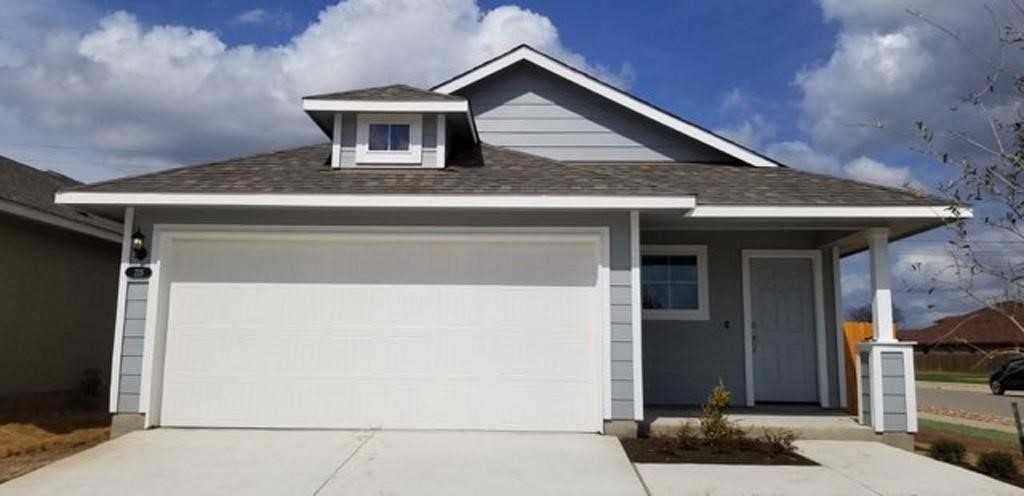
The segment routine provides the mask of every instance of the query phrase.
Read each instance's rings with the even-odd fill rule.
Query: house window
[[[360,114],[357,118],[356,141],[356,164],[385,165],[421,165],[422,115],[418,114]]]
[[[641,295],[643,318],[654,320],[707,320],[709,315],[707,264],[707,253],[706,246],[689,245],[654,245],[641,247]]]
[[[368,150],[373,151],[408,151],[410,144],[410,125],[406,124],[369,124]]]

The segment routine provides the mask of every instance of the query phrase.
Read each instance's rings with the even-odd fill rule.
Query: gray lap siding
[[[611,394],[611,419],[633,419],[633,373],[631,311],[629,212],[499,212],[324,210],[312,209],[249,209],[137,208],[135,215],[136,222],[151,241],[153,226],[157,224],[205,224],[267,226],[433,226],[456,227],[604,227],[609,229],[609,253],[611,336],[610,350]],[[139,392],[143,338],[141,334],[145,320],[146,284],[132,283],[126,292],[125,339],[120,347],[122,366],[117,411],[123,413],[140,411]]]

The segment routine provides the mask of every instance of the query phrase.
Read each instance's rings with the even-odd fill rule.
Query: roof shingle
[[[377,101],[462,101],[466,98],[431,91],[400,84],[386,86],[367,88],[307,96],[303,99],[320,100],[354,100]]]
[[[42,171],[0,155],[0,200],[5,200],[26,207],[116,233],[120,233],[120,225],[112,220],[67,206],[54,204],[54,194],[59,190],[81,185],[78,181],[51,171]]]
[[[943,204],[942,200],[900,190],[784,168],[760,168],[741,165],[694,163],[566,163],[487,144],[451,157],[444,169],[402,168],[351,168],[333,169],[329,167],[330,144],[315,145],[208,164],[175,169],[72,188],[82,192],[170,193],[381,194],[505,194],[528,195],[695,195],[699,205],[886,206],[933,206]]]

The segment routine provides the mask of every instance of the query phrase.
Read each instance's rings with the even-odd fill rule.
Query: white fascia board
[[[686,215],[695,218],[868,218],[891,219],[895,218],[908,219],[952,219],[972,217],[972,210],[962,208],[957,211],[948,206],[775,206],[765,205],[763,206],[698,206]]]
[[[450,94],[502,70],[522,60],[528,61],[586,89],[700,142],[751,165],[759,167],[779,167],[780,164],[700,127],[665,112],[625,92],[611,86],[538,52],[530,47],[522,46],[503,56],[436,87],[431,90],[441,93]]]
[[[508,209],[585,209],[589,210],[612,209],[666,210],[681,210],[692,209],[695,205],[695,196],[571,196],[537,195],[377,195],[251,194],[130,193],[65,192],[57,194],[57,203],[72,205],[235,206],[291,207],[402,208],[485,208]]]
[[[121,243],[121,234],[110,231],[87,224],[75,221],[59,216],[21,205],[10,201],[0,200],[0,211],[23,218],[95,237],[109,241]]]
[[[307,111],[354,112],[429,113],[467,113],[469,109],[468,101],[380,101],[350,100],[332,100],[304,99],[302,108]]]

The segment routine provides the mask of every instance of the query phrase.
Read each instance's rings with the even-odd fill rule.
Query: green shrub
[[[961,442],[949,439],[939,439],[929,447],[929,455],[933,458],[940,461],[955,464],[962,464],[965,453],[965,447]]]
[[[993,451],[984,453],[979,457],[977,465],[979,470],[993,477],[1004,479],[1010,478],[1017,474],[1017,468],[1014,460],[1011,454],[1004,452]]]
[[[731,421],[725,413],[730,403],[731,395],[720,380],[709,394],[705,403],[702,407],[702,412],[700,420],[700,430],[707,444],[714,447],[723,447],[733,443],[744,436],[743,431]]]
[[[794,443],[798,437],[796,433],[787,429],[777,429],[765,428],[762,432],[758,439],[759,442],[763,448],[770,453],[775,454],[793,454],[796,450]]]

